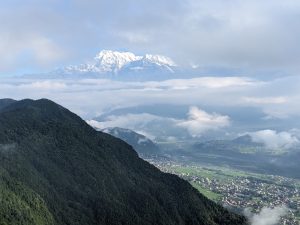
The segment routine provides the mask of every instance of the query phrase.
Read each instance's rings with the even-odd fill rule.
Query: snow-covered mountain
[[[131,52],[123,52],[108,50],[102,50],[95,57],[85,63],[75,65],[71,65],[59,68],[46,73],[28,74],[17,76],[17,78],[42,79],[89,79],[93,78],[98,79],[110,79],[124,81],[160,81],[170,79],[187,79],[202,76],[239,76],[242,72],[238,70],[234,70],[223,67],[204,67],[200,66],[194,67],[191,65],[183,65],[179,66],[169,57],[161,55],[153,55],[149,54],[141,55],[137,55]]]
[[[138,56],[133,53],[129,52],[122,52],[107,50],[103,50],[96,55],[90,62],[78,65],[73,65],[64,67],[51,72],[50,75],[53,77],[76,77],[81,76],[90,77],[109,78],[113,77],[128,78],[137,78],[137,76],[169,75],[174,73],[177,67],[173,60],[168,57],[160,55],[153,55],[147,54],[143,56]]]

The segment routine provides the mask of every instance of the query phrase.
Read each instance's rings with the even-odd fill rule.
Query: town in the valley
[[[164,158],[149,158],[145,159],[164,172],[175,174],[188,181],[196,188],[207,197],[224,206],[241,213],[246,210],[249,210],[253,213],[259,213],[263,207],[273,208],[278,206],[286,208],[286,214],[281,219],[281,224],[286,225],[300,225],[300,180],[293,179],[280,176],[259,174],[234,170],[227,168],[223,168],[179,163],[175,161]]]

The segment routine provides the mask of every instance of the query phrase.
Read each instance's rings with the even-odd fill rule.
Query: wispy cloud
[[[274,225],[279,224],[281,217],[285,216],[288,212],[288,210],[286,206],[278,206],[274,208],[269,208],[265,207],[257,214],[252,214],[249,209],[246,209],[244,212],[246,216],[250,219],[251,225]]]
[[[259,104],[282,104],[287,102],[288,101],[287,98],[283,97],[244,97],[244,101],[248,103]]]
[[[149,138],[153,139],[158,139],[162,140],[167,139],[171,136],[178,136],[179,133],[183,136],[186,136],[185,131],[181,129],[176,129],[176,125],[179,121],[178,119],[166,117],[158,116],[152,114],[146,113],[141,113],[139,114],[124,114],[117,116],[114,115],[103,118],[101,121],[93,120],[87,120],[87,123],[96,128],[101,129],[112,127],[118,127],[130,129],[145,135]]]
[[[297,144],[299,144],[299,139],[291,133],[285,131],[281,132],[278,132],[274,130],[260,130],[262,131],[258,131],[249,133],[249,134],[254,142],[260,143],[264,144],[267,148],[274,149],[278,149],[280,148],[287,149]]]
[[[146,133],[153,137],[164,139],[176,136],[180,136],[184,137],[188,135],[195,137],[201,136],[202,135],[209,131],[214,131],[226,127],[230,125],[230,120],[228,116],[225,116],[214,113],[210,114],[196,107],[191,107],[189,111],[186,119],[181,119],[169,117],[164,117],[146,113],[136,114],[125,114],[117,116],[113,115],[103,118],[99,121],[93,120],[86,120],[92,126],[99,129],[103,129],[109,127],[119,127],[131,129],[142,133]]]

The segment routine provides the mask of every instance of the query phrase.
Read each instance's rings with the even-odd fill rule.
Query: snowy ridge
[[[158,65],[173,66],[175,67],[176,65],[173,60],[168,57],[160,55],[154,55],[146,54],[143,58],[144,61],[148,61],[158,64]]]
[[[125,65],[133,61],[136,61],[141,59],[142,57],[134,55],[133,53],[129,52],[116,52],[108,50],[104,50],[97,54],[95,58],[94,57],[95,62],[94,67],[100,69],[100,71],[107,72],[112,72],[116,73],[117,72]]]
[[[68,66],[64,68],[59,70],[59,73],[66,74],[81,73],[79,74],[86,73],[113,74],[116,75],[122,73],[126,73],[136,71],[140,72],[143,71],[154,73],[153,72],[164,72],[172,73],[173,69],[176,65],[173,60],[165,56],[159,55],[155,55],[147,54],[143,56],[138,56],[133,53],[129,52],[122,52],[107,50],[103,50],[97,54],[91,62],[79,65],[72,66]]]

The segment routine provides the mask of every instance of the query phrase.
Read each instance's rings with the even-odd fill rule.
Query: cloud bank
[[[291,133],[283,131],[284,132],[278,132],[274,130],[262,130],[260,131],[249,133],[250,137],[251,136],[253,142],[261,143],[264,144],[267,148],[272,149],[278,149],[282,148],[283,149],[287,149],[298,144],[299,144],[299,139]]]
[[[300,127],[300,108],[298,103],[300,99],[300,78],[295,76],[291,77],[262,80],[244,77],[202,77],[190,79],[174,79],[162,81],[134,82],[124,82],[101,79],[58,80],[0,79],[0,98],[12,98],[17,99],[30,98],[35,99],[48,98],[68,108],[87,120],[103,115],[116,117],[107,119],[111,123],[106,126],[114,126],[112,120],[125,127],[127,121],[135,121],[133,117],[143,120],[144,116],[152,125],[159,124],[163,120],[167,121],[167,127],[174,129],[179,129],[183,137],[187,135],[200,136],[207,133],[223,131],[234,133],[254,132],[265,130],[286,130],[289,134],[291,129]],[[289,146],[288,142],[297,143],[293,133],[290,136],[284,133],[261,132],[263,133],[253,134],[257,141],[265,143],[270,147]],[[114,112],[123,110],[123,112],[117,113]],[[131,116],[129,120],[124,117]],[[117,118],[123,116],[124,118]]]
[[[284,216],[288,213],[288,209],[284,206],[280,206],[273,208],[269,208],[265,207],[257,214],[252,214],[249,209],[246,209],[244,212],[247,218],[249,218],[251,225],[275,225],[279,224],[280,220],[280,218]]]
[[[188,134],[194,137],[198,137],[204,134],[209,131],[214,131],[230,125],[230,121],[228,116],[225,116],[214,113],[210,114],[194,106],[195,107],[191,107],[188,113],[188,118],[184,119],[173,118],[169,117],[164,117],[150,114],[146,113],[136,114],[128,114],[116,116],[114,115],[108,116],[101,121],[91,120],[86,121],[92,126],[99,129],[103,129],[109,127],[118,127],[130,129],[137,131],[143,134],[147,134],[147,136],[153,139],[161,138],[162,139],[167,139],[174,136],[180,136],[184,137]]]

